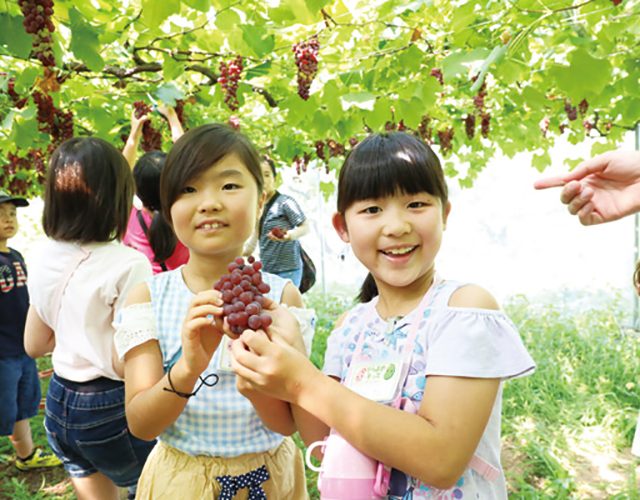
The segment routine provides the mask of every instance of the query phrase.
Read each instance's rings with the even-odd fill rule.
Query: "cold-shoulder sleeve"
[[[426,375],[432,375],[508,379],[530,374],[535,368],[535,364],[525,347],[515,326],[503,311],[494,310],[459,308],[448,307],[438,312],[438,319],[434,318],[433,326],[428,336],[428,342]]]
[[[309,308],[300,308],[283,304],[293,315],[297,320],[299,324],[302,337],[306,348],[307,356],[310,356],[312,347],[313,339],[315,332],[316,316],[314,310]]]
[[[158,338],[156,322],[151,303],[147,302],[145,303],[133,304],[126,307],[121,310],[116,321],[116,332],[114,338],[115,347],[118,356],[121,360],[129,350],[150,340],[157,340]]]

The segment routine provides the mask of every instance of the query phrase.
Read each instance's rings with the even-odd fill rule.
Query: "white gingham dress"
[[[159,439],[169,445],[191,455],[202,455],[224,457],[234,457],[245,453],[262,452],[275,448],[282,442],[283,436],[266,428],[250,402],[236,390],[235,373],[217,370],[220,349],[218,349],[201,378],[215,372],[220,378],[214,387],[203,386],[195,396],[191,397],[179,418],[160,435]],[[151,297],[151,303],[156,320],[158,340],[163,357],[163,364],[167,365],[181,347],[181,330],[185,315],[194,295],[184,282],[180,268],[157,274],[148,281]],[[263,281],[272,288],[267,295],[272,300],[280,302],[283,289],[288,280],[263,272]]]

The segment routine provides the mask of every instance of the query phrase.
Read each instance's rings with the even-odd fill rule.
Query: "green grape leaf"
[[[94,71],[100,71],[104,66],[104,61],[100,54],[100,44],[98,38],[98,30],[89,24],[80,13],[77,9],[73,8],[69,11],[70,28],[72,33],[70,47],[75,56],[84,62],[88,68]]]
[[[31,51],[33,41],[33,37],[26,33],[22,24],[23,16],[13,16],[6,13],[0,13],[0,47],[6,47],[9,53],[21,58],[27,58]]]
[[[156,90],[154,94],[157,99],[162,102],[170,106],[175,106],[176,100],[184,98],[184,92],[179,89],[172,83],[165,83]]]
[[[142,10],[141,21],[148,27],[158,27],[170,16],[180,12],[180,0],[142,0]]]
[[[252,25],[247,24],[242,26],[243,39],[247,45],[254,53],[257,57],[261,58],[270,53],[271,53],[275,45],[275,37],[267,32],[266,28],[264,26]]]

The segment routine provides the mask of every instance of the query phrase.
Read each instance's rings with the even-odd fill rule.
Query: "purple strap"
[[[431,306],[437,295],[436,290],[443,280],[436,275],[431,286],[420,302],[418,306],[413,312],[416,316],[415,320],[409,324],[410,328],[403,349],[403,361],[409,364],[414,348],[415,340],[417,336],[419,329],[423,326],[422,321],[422,317],[425,309]],[[353,361],[361,354],[364,345],[365,335],[363,331],[359,336],[352,358]]]

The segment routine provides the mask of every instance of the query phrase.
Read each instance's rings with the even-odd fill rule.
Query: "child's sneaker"
[[[35,448],[30,457],[23,459],[16,457],[15,464],[18,469],[22,471],[26,471],[36,469],[54,467],[61,465],[61,461],[51,452],[44,451],[40,448]]]

